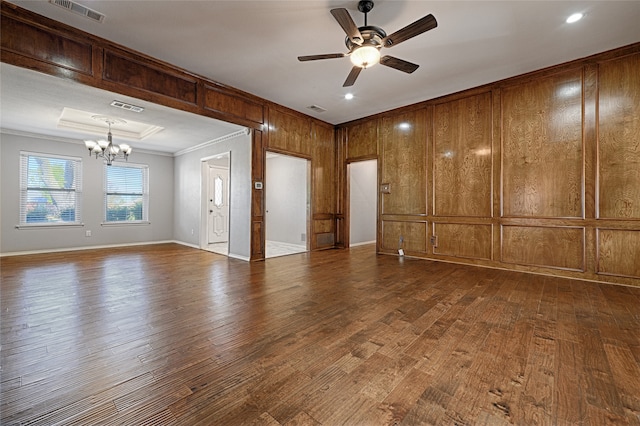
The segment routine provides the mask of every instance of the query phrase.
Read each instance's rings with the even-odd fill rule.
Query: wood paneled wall
[[[248,127],[253,129],[252,181],[264,183],[264,166],[266,149],[307,157],[312,161],[313,181],[311,192],[313,203],[313,216],[311,249],[333,247],[335,232],[334,220],[335,206],[334,184],[335,160],[334,127],[319,120],[298,113],[255,96],[193,74],[187,71],[25,10],[2,0],[0,31],[1,60],[10,64],[73,80],[83,84],[153,102],[170,107]],[[264,191],[254,187],[252,191],[251,248],[251,260],[264,259]]]
[[[640,43],[580,60],[380,114],[338,126],[336,133],[339,160],[338,173],[343,174],[347,163],[364,157],[379,158],[378,184],[389,188],[390,193],[380,192],[378,252],[395,254],[401,247],[407,255],[426,258],[640,286],[640,77],[640,47]],[[338,208],[346,204],[347,185],[344,177],[340,182]],[[338,235],[348,234],[347,215],[339,223]]]

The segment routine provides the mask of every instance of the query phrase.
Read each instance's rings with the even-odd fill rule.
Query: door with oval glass
[[[208,222],[208,244],[213,244],[227,242],[229,237],[229,169],[224,167],[209,165]]]

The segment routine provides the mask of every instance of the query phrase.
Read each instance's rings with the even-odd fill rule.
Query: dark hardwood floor
[[[640,289],[374,254],[371,246],[288,256],[252,264],[173,244],[1,258],[1,421],[2,425],[105,424],[148,425],[325,425],[434,424],[457,425],[546,424],[569,425],[640,424]]]

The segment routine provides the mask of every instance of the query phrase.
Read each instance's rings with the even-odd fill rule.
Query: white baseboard
[[[74,247],[55,249],[51,249],[35,250],[15,252],[0,253],[0,257],[6,257],[24,255],[39,254],[63,252],[85,250],[89,250],[113,248],[121,247],[138,246],[159,244],[174,243],[183,244],[174,240],[164,240],[162,241],[154,241],[130,243],[103,245],[89,246]]]
[[[197,249],[201,249],[199,245],[197,245],[181,241],[175,240],[171,241],[171,242],[185,246]]]
[[[238,255],[236,254],[230,253],[229,252],[228,257],[240,260],[249,262],[250,260],[251,259],[245,256]]]

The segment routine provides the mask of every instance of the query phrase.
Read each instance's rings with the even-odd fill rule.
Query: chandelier
[[[100,157],[104,158],[108,166],[112,165],[112,162],[119,158],[122,158],[126,161],[128,161],[128,155],[132,152],[132,148],[127,144],[114,145],[112,140],[111,125],[114,124],[126,124],[126,121],[114,118],[102,116],[93,116],[92,118],[96,120],[102,121],[108,124],[108,130],[107,139],[91,140],[85,140],[84,142],[89,151],[89,155],[95,154],[96,159]]]

